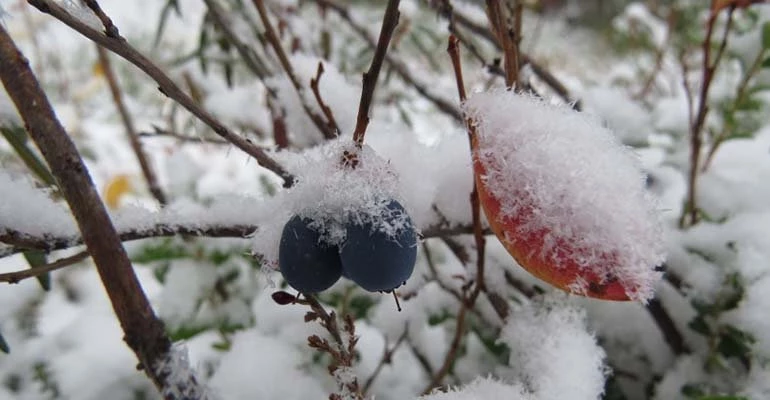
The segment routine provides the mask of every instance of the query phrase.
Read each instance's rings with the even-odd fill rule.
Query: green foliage
[[[737,308],[745,296],[745,286],[738,272],[727,275],[720,291],[711,301],[693,300],[692,305],[698,314],[689,322],[688,327],[706,338],[709,345],[709,352],[707,356],[706,369],[711,370],[723,366],[729,360],[733,359],[737,360],[747,368],[750,368],[750,358],[752,347],[756,340],[750,333],[729,324],[725,324],[720,321],[721,315]]]
[[[44,185],[56,189],[56,184],[55,179],[49,170],[47,166],[30,146],[29,138],[25,129],[18,126],[0,126],[0,131],[10,145],[22,161],[29,169]]]
[[[710,390],[704,385],[687,384],[682,387],[681,392],[686,398],[694,400],[750,400],[746,397],[742,396],[718,394],[710,394]]]

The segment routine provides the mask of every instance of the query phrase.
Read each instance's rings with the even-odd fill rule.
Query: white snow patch
[[[584,311],[554,298],[546,298],[545,300],[513,310],[499,338],[511,349],[509,362],[512,379],[519,380],[536,395],[537,400],[562,400],[567,393],[570,400],[596,400],[603,394],[606,371],[604,364],[605,352],[597,344],[594,336],[587,331]]]
[[[528,393],[526,389],[520,384],[508,384],[492,378],[481,378],[481,377],[462,387],[450,389],[447,393],[435,392],[429,395],[420,397],[421,400],[484,400],[495,399],[518,400],[535,400],[537,398]]]

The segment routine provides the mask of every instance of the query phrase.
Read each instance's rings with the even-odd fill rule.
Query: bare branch
[[[457,29],[451,30],[455,25],[459,25],[477,35],[483,38],[498,49],[502,51],[502,48],[491,31],[484,26],[475,22],[467,16],[453,8],[448,0],[443,0],[435,3],[439,14],[450,21],[450,31],[460,38],[464,45],[469,46],[469,43],[462,38],[464,37]],[[561,98],[567,103],[571,104],[573,109],[580,111],[582,106],[580,101],[572,97],[569,91],[559,79],[535,60],[524,53],[520,51],[519,58],[520,56],[519,68],[529,65],[535,76],[541,80],[557,94]],[[489,68],[492,73],[504,75],[505,73],[501,69]]]
[[[463,120],[461,112],[452,102],[442,98],[430,92],[426,84],[422,83],[409,72],[409,68],[393,56],[393,52],[386,54],[384,59],[396,74],[405,82],[412,87],[422,96],[431,102],[441,111],[459,122]],[[363,40],[367,42],[372,49],[377,48],[377,43],[373,37],[371,37],[367,29],[354,20],[346,8],[331,0],[313,0],[322,7],[328,8],[336,12]]]
[[[356,124],[353,135],[353,139],[359,147],[363,145],[364,138],[369,121],[369,114],[378,77],[384,60],[386,56],[390,41],[399,19],[400,14],[398,9],[400,0],[389,0],[382,22],[379,38],[376,45],[373,59],[368,71],[363,74],[363,79],[362,92],[358,111]]]
[[[214,224],[203,226],[199,223],[189,224],[191,225],[158,223],[148,228],[127,227],[118,233],[121,241],[130,241],[158,237],[164,237],[181,235],[192,237],[239,238],[244,238],[252,234],[258,229],[258,225],[246,224],[236,225]],[[83,239],[77,236],[33,235],[25,232],[17,231],[5,227],[0,233],[0,242],[13,246],[7,252],[0,251],[0,258],[31,249],[41,250],[47,252],[71,248],[83,244]],[[422,238],[442,237],[473,233],[473,227],[469,225],[454,225],[450,226],[434,225],[421,230]],[[489,230],[485,228],[484,234],[490,234]]]
[[[340,129],[337,123],[333,113],[330,107],[324,102],[320,92],[320,88],[319,86],[321,77],[324,72],[323,63],[319,61],[315,78],[311,79],[310,84],[311,89],[317,102],[327,119],[329,127],[336,132],[340,132]]]
[[[729,7],[727,21],[719,47],[712,62],[711,56],[712,38],[719,10],[712,10],[709,15],[706,28],[706,34],[702,44],[702,73],[700,90],[695,117],[690,120],[690,169],[688,179],[688,188],[686,202],[680,221],[680,226],[685,227],[697,223],[699,218],[699,212],[696,198],[698,175],[700,168],[701,153],[703,141],[703,131],[707,115],[709,111],[708,100],[711,84],[715,76],[716,71],[720,63],[726,47],[728,38],[732,25],[735,7]],[[712,9],[716,3],[712,0]]]
[[[113,100],[118,111],[124,126],[132,149],[139,163],[143,175],[151,193],[160,204],[164,205],[168,202],[160,186],[154,171],[144,151],[131,117],[123,100],[122,92],[119,85],[110,61],[109,55],[103,47],[96,45],[99,61],[108,84]]]
[[[56,117],[51,105],[24,57],[2,25],[0,26],[0,78],[25,123],[30,135],[41,151],[57,181],[83,236],[83,240],[93,259],[100,277],[125,335],[125,341],[134,352],[147,375],[161,392],[168,386],[167,375],[158,372],[154,366],[170,352],[170,341],[165,332],[163,324],[155,315],[141,287],[116,231],[92,181],[87,169],[75,146]]]
[[[15,272],[4,273],[0,274],[0,282],[6,282],[11,284],[15,284],[26,279],[43,275],[49,272],[59,269],[70,266],[88,258],[89,254],[87,251],[82,251],[74,255],[57,260],[48,264],[26,269],[21,268]]]
[[[265,168],[274,172],[284,180],[284,186],[289,187],[293,185],[294,177],[290,174],[279,164],[249,140],[233,132],[221,123],[174,83],[172,79],[150,60],[126,42],[124,38],[107,36],[84,23],[51,0],[28,0],[29,4],[59,20],[84,36],[122,57],[143,71],[159,85],[159,90],[164,94],[177,102],[214,130],[215,133],[256,159],[259,164]]]
[[[325,122],[323,118],[312,109],[305,98],[305,88],[299,80],[296,75],[289,59],[281,44],[267,13],[263,0],[252,0],[259,14],[266,31],[266,37],[268,41],[278,57],[280,63],[296,91],[305,112],[312,121],[321,132],[325,138],[330,139],[336,138],[339,133],[334,131],[330,123]]]

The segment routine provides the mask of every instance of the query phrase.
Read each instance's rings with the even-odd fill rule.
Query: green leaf
[[[770,56],[769,56],[763,60],[761,64],[761,67],[764,68],[770,68]]]
[[[692,399],[696,399],[705,395],[704,391],[699,385],[693,384],[687,384],[681,387],[681,394],[687,397]]]
[[[770,49],[770,22],[765,22],[762,26],[762,45],[763,49]]]
[[[10,348],[4,338],[1,332],[0,334],[0,351],[7,354],[10,352]]]
[[[26,260],[31,268],[39,267],[47,264],[47,259],[46,255],[43,251],[37,250],[29,250],[31,251],[26,251],[22,254]],[[51,283],[50,272],[41,275],[35,276],[44,291],[50,291],[51,287]]]
[[[180,327],[172,331],[167,332],[171,341],[174,342],[190,339],[206,331],[209,327],[201,326],[180,326]]]
[[[705,336],[709,336],[711,333],[711,329],[705,319],[702,315],[699,315],[693,319],[688,325],[690,329]]]
[[[717,349],[724,357],[735,357],[739,358],[748,356],[751,351],[751,346],[755,343],[756,339],[749,333],[729,325],[727,325],[721,333],[717,347]]]
[[[131,257],[132,261],[138,263],[150,263],[160,261],[168,261],[176,259],[189,258],[192,256],[187,249],[179,245],[173,244],[171,239],[170,239],[158,244],[151,244],[144,247]]]
[[[25,129],[17,126],[15,127],[0,127],[0,131],[17,154],[28,168],[46,185],[50,187],[56,187],[56,183],[55,179],[49,170],[47,166],[28,145],[28,138]]]

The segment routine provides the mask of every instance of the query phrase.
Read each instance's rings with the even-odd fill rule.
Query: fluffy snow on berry
[[[346,224],[352,221],[360,225],[370,223],[390,236],[395,236],[405,229],[413,229],[407,214],[401,213],[392,215],[386,206],[390,200],[397,200],[409,209],[398,193],[399,186],[398,177],[387,161],[381,158],[368,146],[358,149],[350,139],[339,139],[303,152],[279,152],[276,157],[296,179],[296,184],[291,188],[279,193],[264,205],[259,229],[254,236],[253,252],[263,257],[267,265],[275,265],[277,250],[283,226],[294,215],[313,220],[311,226],[320,233],[322,241],[330,245],[339,245],[346,239]],[[351,159],[355,166],[351,168]]]
[[[661,277],[654,269],[664,261],[664,242],[659,213],[652,195],[646,192],[638,159],[630,149],[620,144],[610,130],[594,117],[574,111],[566,106],[556,106],[530,95],[522,95],[504,90],[493,90],[488,92],[475,94],[465,102],[464,111],[473,120],[477,130],[478,147],[477,156],[486,169],[486,176],[482,177],[492,195],[501,202],[501,218],[525,218],[512,234],[511,240],[534,232],[549,231],[553,240],[546,240],[546,247],[539,250],[539,257],[557,265],[566,258],[576,262],[584,271],[594,273],[600,277],[616,276],[631,299],[646,300],[652,296],[654,283]],[[561,254],[566,250],[547,243],[571,243],[571,254]],[[585,290],[579,277],[570,288],[576,293]],[[609,257],[616,259],[616,263],[601,262]]]

